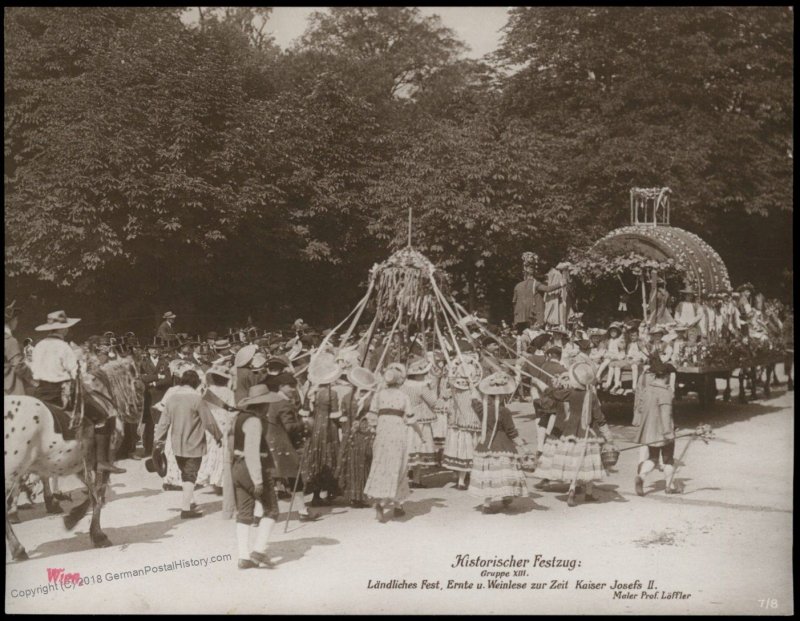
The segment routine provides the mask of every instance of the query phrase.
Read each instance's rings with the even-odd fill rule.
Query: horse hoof
[[[29,557],[27,553],[24,549],[25,548],[20,548],[20,550],[14,553],[12,556],[15,561],[20,561],[29,560]]]
[[[48,514],[62,514],[64,511],[60,504],[55,502],[45,507]]]
[[[109,538],[104,535],[97,537],[93,539],[92,543],[95,548],[104,548],[109,547],[113,545]]]
[[[17,524],[21,523],[21,520],[19,516],[18,512],[8,513],[9,522],[12,524]]]

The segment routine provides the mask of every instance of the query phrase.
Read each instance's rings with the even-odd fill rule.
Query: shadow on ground
[[[270,558],[273,558],[276,566],[299,560],[305,556],[310,550],[317,546],[337,545],[341,541],[328,537],[311,537],[307,538],[272,542],[269,546],[268,551]]]

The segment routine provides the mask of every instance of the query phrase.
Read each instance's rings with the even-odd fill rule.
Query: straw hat
[[[686,294],[696,294],[696,292],[692,287],[691,285],[688,285],[678,291],[681,293]]]
[[[346,370],[359,364],[359,356],[358,351],[354,348],[341,349],[336,357],[336,362],[340,365],[342,369]]]
[[[449,383],[454,387],[463,390],[469,389],[471,384],[477,384],[481,379],[483,371],[479,362],[474,358],[470,356],[465,356],[462,363],[461,359],[453,360],[450,364],[448,372],[449,378]]]
[[[222,350],[229,349],[231,345],[231,341],[227,338],[223,338],[219,339],[215,339],[213,343],[213,348],[216,350]]]
[[[252,368],[257,369],[262,367],[266,364],[267,360],[267,356],[263,353],[261,351],[257,351],[254,355],[252,359],[251,364]]]
[[[654,327],[649,329],[649,334],[651,335],[666,334],[667,330],[662,326],[658,325]]]
[[[234,363],[236,367],[242,367],[248,364],[252,360],[258,349],[256,345],[247,345],[244,346],[236,352]]]
[[[347,371],[347,380],[357,388],[364,390],[371,390],[376,386],[377,382],[376,376],[366,368],[358,366],[354,366]]]
[[[495,372],[481,380],[478,386],[478,390],[485,395],[509,395],[514,393],[516,389],[516,383],[514,379],[505,372]]]
[[[166,311],[162,316],[162,319],[175,319],[176,317],[176,315],[170,311]]]
[[[342,370],[339,364],[337,364],[333,355],[329,353],[319,353],[310,361],[308,369],[308,376],[311,383],[315,385],[320,385],[329,384],[334,381],[342,374]]]
[[[47,331],[70,328],[82,320],[79,318],[69,318],[63,310],[52,312],[47,315],[47,322],[36,327],[35,331]]]
[[[592,385],[595,381],[595,373],[594,368],[590,363],[583,361],[578,361],[571,365],[568,370],[570,381],[573,387],[580,389],[586,389]]]
[[[220,361],[215,361],[210,368],[206,371],[205,376],[212,375],[212,374],[220,377],[230,379],[231,377],[230,371],[224,366],[216,363]]]
[[[248,395],[237,403],[237,408],[243,408],[252,405],[273,402],[275,399],[269,389],[265,384],[257,384],[252,386],[248,390]]]
[[[423,375],[427,373],[430,369],[432,365],[430,361],[422,358],[416,358],[409,363],[407,373],[409,376],[414,375]]]

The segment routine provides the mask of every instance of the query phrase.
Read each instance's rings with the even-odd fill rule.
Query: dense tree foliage
[[[792,12],[781,8],[640,9],[628,8],[513,8],[500,49],[484,61],[464,60],[465,45],[438,20],[409,7],[335,8],[312,15],[306,32],[292,49],[280,51],[269,34],[270,9],[225,7],[193,10],[193,21],[176,8],[10,8],[5,10],[5,98],[6,288],[40,314],[55,305],[83,315],[96,330],[102,317],[118,317],[149,332],[158,311],[170,307],[198,326],[231,324],[251,314],[259,322],[282,322],[303,315],[308,321],[331,322],[358,297],[370,266],[407,241],[407,209],[414,210],[413,243],[450,273],[464,302],[489,310],[498,319],[509,314],[510,291],[519,275],[521,251],[534,250],[549,264],[627,221],[627,192],[631,186],[668,185],[673,189],[673,223],[700,234],[723,255],[735,281],[751,280],[775,295],[784,285],[780,271],[792,257]]]

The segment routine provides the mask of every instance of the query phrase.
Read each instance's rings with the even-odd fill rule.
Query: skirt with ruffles
[[[379,415],[377,424],[375,440],[373,446],[373,456],[369,474],[364,490],[364,495],[374,500],[401,502],[410,495],[407,478],[408,466],[407,425],[402,417],[391,415]]]
[[[417,425],[420,431],[418,433],[414,426],[408,426],[407,437],[409,458],[408,467],[429,466],[436,466],[436,449],[433,432],[433,427],[431,423],[422,423]]]
[[[536,473],[537,477],[554,481],[572,482],[580,463],[580,470],[577,476],[577,482],[587,482],[601,480],[605,477],[600,455],[600,441],[596,438],[588,438],[585,455],[581,464],[581,456],[583,452],[584,442],[583,438],[578,439],[574,436],[569,436],[558,438],[549,435],[545,442]]]
[[[516,453],[500,452],[484,452],[476,450],[473,456],[473,460],[468,491],[471,495],[484,499],[498,500],[509,497],[528,496],[528,491],[524,474],[521,468],[520,456]]]

